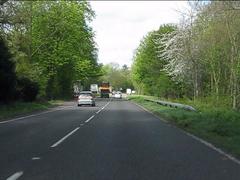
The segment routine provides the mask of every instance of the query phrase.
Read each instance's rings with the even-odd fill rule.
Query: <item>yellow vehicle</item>
[[[108,82],[102,82],[102,83],[99,88],[101,98],[109,98],[110,96],[111,90],[110,83]]]

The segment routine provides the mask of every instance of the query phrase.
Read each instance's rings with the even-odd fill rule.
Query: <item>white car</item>
[[[84,105],[88,105],[95,106],[95,101],[93,97],[93,95],[91,91],[84,91],[80,92],[80,94],[78,98],[78,106]]]
[[[121,99],[122,97],[122,96],[121,92],[117,92],[114,94],[114,98],[116,98]]]

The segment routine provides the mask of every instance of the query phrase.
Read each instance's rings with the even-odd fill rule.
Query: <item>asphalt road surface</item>
[[[117,100],[103,99],[96,102],[97,107],[78,107],[75,101],[47,112],[20,119],[15,119],[0,124],[0,180],[72,180],[174,180],[240,180],[240,165],[193,138],[187,135],[182,131],[165,123],[149,113],[132,103],[125,100]]]

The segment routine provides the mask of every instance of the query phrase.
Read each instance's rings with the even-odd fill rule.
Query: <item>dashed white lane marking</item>
[[[38,157],[32,157],[32,160],[40,160],[42,158]]]
[[[85,121],[87,123],[88,122],[96,116],[92,115],[90,118]]]
[[[51,146],[51,148],[54,148],[60,144],[70,136],[76,132],[80,127],[78,127],[76,128],[65,136]],[[85,121],[85,123],[87,123],[95,117],[95,115],[92,115],[90,118]],[[108,104],[109,106],[109,104],[111,100],[106,104],[104,105],[102,109],[100,109],[100,110],[104,109]],[[80,126],[83,126],[85,124],[80,124]]]
[[[17,118],[11,119],[12,120],[1,121],[0,124],[3,124],[13,122],[19,120],[28,118],[33,117],[39,116],[40,115],[49,113],[62,110],[70,108],[73,108],[71,106],[69,107],[65,107],[52,110],[45,111],[37,114],[34,114],[30,115]],[[103,107],[102,108],[103,110],[106,106],[107,105],[109,104],[111,100]]]
[[[102,109],[101,109],[97,111],[96,114],[100,113]]]
[[[65,140],[70,136],[76,132],[80,127],[78,127],[76,128],[65,136],[51,146],[51,148],[55,148],[57,146]]]
[[[100,109],[96,112],[96,114],[100,113],[102,110],[106,108],[106,106],[108,106],[111,100]]]
[[[104,109],[110,104],[110,100],[106,105],[104,105],[103,109]]]
[[[23,171],[18,171],[20,172],[17,172],[12,175],[5,180],[16,180],[23,175]]]

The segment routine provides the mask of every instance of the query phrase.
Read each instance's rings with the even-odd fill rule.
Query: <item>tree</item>
[[[0,85],[1,83],[0,90],[0,102],[5,102],[3,103],[9,102],[9,101],[14,99],[15,91],[16,79],[15,68],[15,64],[9,51],[3,39],[1,37],[0,42]]]
[[[191,98],[197,99],[201,97],[211,96],[214,100],[215,103],[222,104],[223,100],[226,105],[231,105],[233,109],[237,109],[240,101],[239,76],[240,53],[239,44],[240,40],[239,27],[240,11],[234,8],[233,2],[229,1],[228,2],[222,1],[217,2],[213,1],[212,2],[200,4],[198,2],[194,2],[191,6],[190,12],[184,15],[182,22],[173,33],[167,34],[163,38],[159,39],[159,42],[165,44],[164,50],[159,53],[159,56],[166,60],[168,62],[165,66],[166,72],[174,77],[177,82],[185,82],[185,88],[187,88],[187,96]]]
[[[175,30],[175,27],[171,25],[164,25],[160,26],[159,30],[150,32],[143,38],[140,44],[135,53],[133,66],[132,67],[132,76],[133,80],[138,92],[150,95],[163,96],[167,97],[176,95],[173,89],[175,85],[170,76],[166,73],[164,69],[167,62],[166,62],[164,58],[160,57],[159,54],[163,49],[165,45],[160,43],[159,39],[162,39],[165,34],[169,34]]]
[[[49,97],[47,98],[70,97],[72,94],[73,83],[80,80],[86,84],[92,79],[97,79],[100,74],[101,68],[97,61],[97,49],[95,44],[93,31],[89,24],[94,17],[94,13],[91,8],[88,2],[84,1],[76,1],[72,2],[66,1],[8,1],[1,7],[0,20],[1,34],[7,42],[16,62],[16,72],[18,77],[25,77],[39,84],[40,89],[39,97]]]
[[[42,93],[46,92],[47,96],[50,98],[56,98],[56,96],[70,96],[72,87],[74,81],[79,80],[84,81],[98,73],[97,54],[97,50],[93,39],[94,35],[91,28],[89,27],[88,22],[92,19],[94,15],[88,3],[84,1],[82,2],[70,2],[62,1],[58,3],[53,2],[43,3],[39,3],[33,8],[37,10],[36,14],[41,14],[41,16],[34,17],[32,30],[33,34],[33,47],[34,51],[33,58],[36,65],[41,68],[40,71],[40,78]]]
[[[131,74],[131,72],[127,65],[123,65],[121,68],[120,65],[117,63],[110,63],[103,66],[103,71],[104,75],[100,78],[100,81],[103,81],[110,82],[110,83],[114,90],[118,90],[122,89],[122,91],[126,91],[127,88],[129,88],[133,89],[133,87],[130,74]]]

